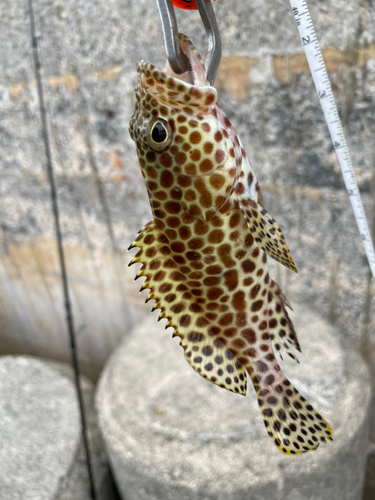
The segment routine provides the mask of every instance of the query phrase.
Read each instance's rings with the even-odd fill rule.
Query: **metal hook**
[[[172,0],[157,0],[158,7],[161,20],[167,56],[168,60],[173,71],[177,74],[181,74],[191,70],[190,63],[188,57],[182,52],[179,41],[177,21],[172,3]]]
[[[180,47],[177,22],[172,2],[172,0],[157,0],[158,7],[161,19],[166,51],[168,60],[173,71],[177,74],[181,74],[191,70],[190,63],[187,57],[182,51]],[[220,35],[216,19],[211,0],[196,0],[196,4],[206,31],[208,42],[208,53],[205,65],[208,79],[211,85],[214,83],[220,63],[222,52]]]
[[[208,79],[211,85],[213,85],[220,65],[222,54],[221,38],[211,0],[195,0],[198,9],[207,34],[208,42],[208,52],[205,64]]]

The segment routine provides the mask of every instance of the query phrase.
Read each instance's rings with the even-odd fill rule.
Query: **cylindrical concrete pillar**
[[[300,338],[303,352],[300,366],[287,359],[282,365],[292,382],[300,391],[329,422],[333,428],[334,442],[319,447],[317,451],[297,456],[285,456],[278,451],[265,431],[253,389],[250,387],[246,398],[223,390],[198,376],[186,362],[177,341],[155,324],[155,318],[151,317],[137,329],[128,341],[124,342],[110,360],[100,380],[96,402],[100,425],[116,480],[123,497],[129,500],[228,500],[359,500],[361,496],[366,457],[370,392],[368,372],[361,359],[347,343],[343,342],[339,331],[331,327],[316,314],[297,306],[292,315]]]

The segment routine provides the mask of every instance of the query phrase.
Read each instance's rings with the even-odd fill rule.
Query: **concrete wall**
[[[126,129],[133,109],[133,89],[136,83],[135,63],[142,58],[163,66],[165,55],[156,3],[150,0],[34,0],[54,171],[56,176],[65,250],[82,366],[88,375],[95,378],[109,353],[124,335],[148,313],[133,278],[134,269],[125,269],[130,256],[125,252],[140,227],[151,218],[133,144]],[[220,104],[237,128],[260,182],[268,211],[275,217],[283,229],[299,271],[298,275],[272,264],[273,275],[291,298],[298,297],[339,327],[357,348],[366,347],[366,353],[375,352],[374,290],[361,241],[287,0],[217,0],[215,6],[222,34],[223,59],[216,83]],[[35,75],[32,56],[28,0],[3,0],[0,5],[0,340],[2,353],[22,352],[66,360],[69,356],[60,278]],[[363,0],[308,1],[347,136],[367,216],[375,226],[375,3]],[[203,52],[207,49],[197,12],[178,12],[180,30],[189,36]]]

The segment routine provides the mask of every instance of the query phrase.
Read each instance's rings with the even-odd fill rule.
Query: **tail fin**
[[[288,455],[293,455],[315,450],[321,442],[327,444],[327,439],[333,441],[331,428],[321,415],[316,411],[287,379],[282,377],[280,383],[274,382],[275,378],[272,374],[264,379],[252,373],[251,377],[258,396],[258,402],[267,432],[281,452]]]

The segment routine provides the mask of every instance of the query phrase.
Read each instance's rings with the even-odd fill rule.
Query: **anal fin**
[[[293,324],[287,312],[286,307],[292,308],[289,303],[278,284],[271,279],[268,297],[269,311],[270,312],[269,325],[272,343],[273,347],[279,354],[282,360],[282,351],[289,355],[292,359],[299,363],[298,359],[290,348],[291,345],[301,353],[301,349]]]

